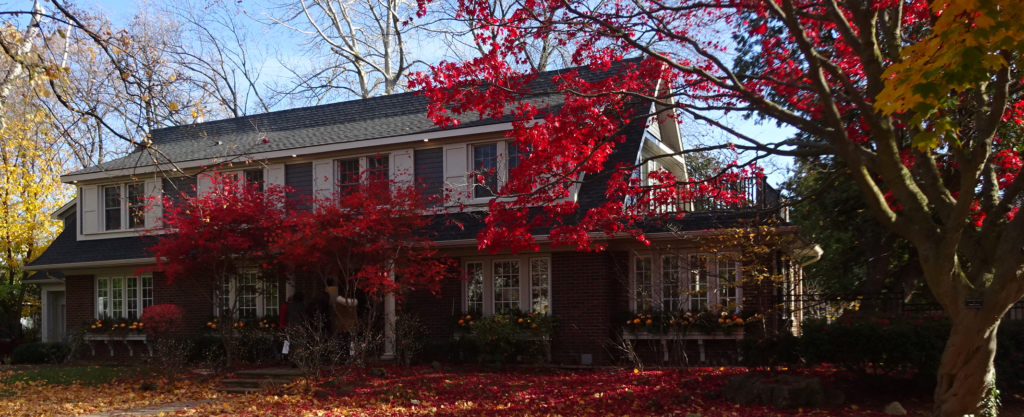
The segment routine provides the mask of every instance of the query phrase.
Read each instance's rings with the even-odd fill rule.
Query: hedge
[[[12,351],[11,360],[11,364],[48,364],[61,363],[71,354],[71,345],[61,342],[37,342],[18,346]]]
[[[933,381],[950,331],[949,320],[939,315],[919,314],[888,315],[849,312],[832,321],[821,320],[805,320],[802,325],[802,334],[798,337],[786,334],[761,339],[749,338],[743,342],[744,363],[749,366],[774,366],[802,361],[809,365],[829,364],[863,376],[885,376],[895,378],[912,378]],[[1024,320],[1003,320],[997,333],[998,345],[995,363],[997,382],[1001,385],[1024,386]]]

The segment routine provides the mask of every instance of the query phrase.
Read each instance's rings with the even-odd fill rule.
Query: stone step
[[[249,387],[260,388],[271,385],[286,385],[292,383],[295,378],[273,378],[271,379],[225,379],[221,381],[221,385],[232,387]]]
[[[256,393],[261,391],[261,388],[247,387],[217,387],[213,389],[218,392],[229,393],[241,393],[245,394],[250,393]]]
[[[235,372],[235,375],[247,377],[256,377],[275,378],[300,377],[305,374],[299,369],[287,367],[279,367],[277,368],[269,368],[245,370]]]

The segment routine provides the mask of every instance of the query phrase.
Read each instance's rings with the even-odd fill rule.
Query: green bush
[[[12,351],[11,360],[11,364],[48,364],[61,363],[71,354],[71,347],[67,343],[57,342],[37,342],[18,346]]]
[[[930,384],[934,380],[950,330],[949,320],[939,315],[906,314],[902,315],[885,315],[852,313],[848,312],[831,323],[821,320],[808,320],[803,323],[803,333],[799,339],[799,355],[810,364],[828,363],[861,375],[882,375],[892,377],[916,377]],[[1019,387],[1024,386],[1024,320],[1009,320],[1003,319],[997,333],[997,351],[995,361],[997,383],[1003,387],[1010,386]],[[751,341],[750,353],[744,352],[745,360],[748,353],[753,358],[771,351],[771,346],[757,346]]]
[[[778,335],[761,337],[749,336],[743,339],[740,347],[741,351],[741,364],[745,366],[764,369],[771,369],[782,365],[799,363],[800,359],[800,339],[791,333],[787,332]]]
[[[995,363],[997,382],[1004,386],[1009,386],[1017,388],[1024,387],[1024,320],[1003,320],[997,332],[998,345]]]
[[[499,365],[519,361],[531,363],[543,362],[545,358],[545,351],[543,339],[548,339],[552,336],[555,323],[554,318],[549,315],[536,315],[528,313],[524,314],[519,312],[508,312],[474,320],[471,325],[472,337],[476,339],[478,350],[478,360],[486,364]]]
[[[800,345],[801,355],[811,364],[829,363],[861,375],[882,375],[892,377],[916,376],[930,379],[934,376],[951,327],[948,320],[939,315],[908,315],[863,314],[849,312],[834,321],[810,320],[804,322]]]
[[[216,363],[219,361],[223,361],[226,355],[223,344],[220,337],[211,335],[201,335],[191,339],[191,351],[189,355],[188,363],[201,364]]]

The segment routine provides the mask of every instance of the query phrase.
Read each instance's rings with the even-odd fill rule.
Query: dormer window
[[[103,187],[103,197],[104,211],[103,215],[105,231],[114,231],[128,229],[133,229],[145,227],[145,188],[144,183],[128,183]]]

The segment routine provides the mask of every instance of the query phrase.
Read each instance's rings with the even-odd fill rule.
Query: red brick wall
[[[628,296],[626,290],[628,282],[628,252],[577,253],[573,252],[559,252],[552,254],[552,312],[558,319],[558,325],[552,346],[552,361],[557,364],[578,364],[582,354],[591,354],[595,365],[611,363],[608,346],[614,335],[613,318],[628,308]]]
[[[404,312],[414,315],[419,319],[426,329],[428,338],[437,339],[446,339],[451,337],[452,333],[451,319],[454,315],[462,313],[462,284],[459,267],[457,265],[450,273],[449,277],[442,281],[439,292],[435,294],[425,290],[413,291],[403,297],[399,304]]]
[[[95,281],[93,275],[77,275],[65,277],[66,311],[66,326],[68,330],[77,330],[89,326],[85,323],[91,322],[95,316]]]
[[[182,308],[184,312],[183,322],[179,329],[181,334],[186,335],[198,334],[203,325],[214,312],[212,298],[213,294],[210,286],[194,282],[188,279],[183,279],[170,283],[162,273],[156,272],[154,276],[154,304],[175,304]]]

